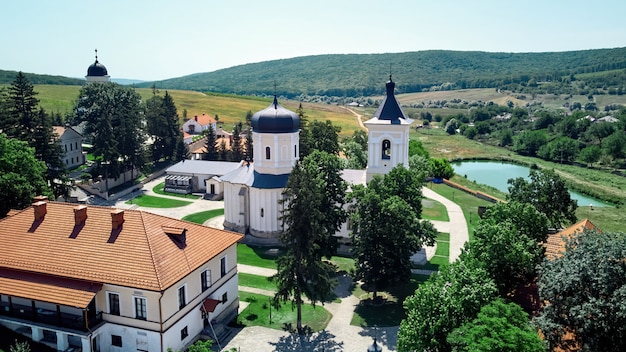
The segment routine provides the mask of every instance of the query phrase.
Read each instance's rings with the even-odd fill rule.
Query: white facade
[[[70,127],[55,126],[54,129],[55,133],[59,136],[58,141],[64,153],[63,161],[68,169],[72,169],[84,164],[86,158],[83,152],[82,143],[83,139],[81,135],[72,128]]]
[[[182,126],[183,131],[190,134],[194,135],[200,134],[204,131],[209,129],[211,126],[213,130],[217,132],[217,122],[212,118],[206,115],[202,115],[200,116],[196,116],[192,119],[185,121]]]
[[[388,173],[396,166],[401,164],[408,168],[409,124],[390,124],[383,121],[373,119],[365,123],[368,129],[368,153],[367,182],[371,181],[374,175],[383,175]]]
[[[258,133],[253,131],[254,156],[255,169],[258,173],[277,175],[290,173],[299,157],[299,132],[289,133]]]

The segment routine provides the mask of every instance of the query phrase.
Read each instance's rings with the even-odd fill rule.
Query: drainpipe
[[[164,350],[163,341],[163,328],[162,309],[162,305],[163,291],[161,291],[161,295],[159,298],[159,313],[160,333],[160,340],[161,352],[165,351]]]

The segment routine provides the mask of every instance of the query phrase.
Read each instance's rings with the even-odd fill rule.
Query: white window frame
[[[228,264],[227,255],[224,255],[224,256],[220,258],[220,278],[225,277],[228,272]],[[223,261],[224,265],[222,267],[222,263]]]
[[[143,320],[147,320],[147,301],[146,297],[141,296],[133,295],[133,309],[134,315],[132,316],[136,319]],[[137,313],[138,313],[137,308],[138,308],[136,303],[137,301],[137,299],[143,300],[144,301],[145,311],[145,316],[143,317],[139,317]]]
[[[107,313],[113,315],[117,315],[112,313],[111,312],[111,303],[109,297],[110,294],[114,294],[117,295],[118,299],[119,316],[121,316],[121,306],[120,293],[118,292],[110,291],[106,291],[106,299],[107,309]]]
[[[205,291],[212,286],[212,282],[211,271],[210,269],[205,269],[201,274],[200,279],[201,277],[201,289],[203,293]],[[203,274],[205,275],[204,280],[203,279]],[[203,286],[207,285],[206,286],[206,287]]]
[[[188,299],[188,295],[187,284],[185,283],[177,288],[177,298],[179,310],[182,309],[187,306],[189,302]],[[181,305],[180,294],[180,290],[183,289],[184,291],[184,301],[185,299],[184,305]]]

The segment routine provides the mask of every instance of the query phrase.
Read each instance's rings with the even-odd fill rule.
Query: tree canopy
[[[574,347],[587,351],[623,351],[626,347],[626,234],[622,233],[599,232],[594,230],[581,233],[570,238],[566,243],[566,249],[562,257],[544,261],[539,270],[540,274],[538,284],[540,300],[547,303],[536,321],[553,348],[558,346],[563,348]]]
[[[131,168],[143,165],[144,145],[146,138],[143,120],[143,108],[140,95],[131,88],[107,82],[108,83],[92,83],[82,88],[75,109],[74,124],[85,123],[85,135],[92,140],[92,153],[99,163],[108,165],[106,169],[109,176],[117,176],[127,167]],[[176,139],[172,139],[172,145],[168,147],[169,153],[168,157],[172,158]],[[163,103],[160,110],[166,111],[166,107]]]
[[[517,202],[530,204],[541,213],[545,214],[552,226],[557,227],[576,222],[576,217],[575,213],[577,206],[577,202],[571,198],[564,180],[553,170],[531,170],[528,181],[521,177],[508,180],[509,187],[508,188],[509,194],[506,199]]]
[[[0,133],[0,193],[2,200],[0,203],[0,217],[4,217],[10,209],[22,209],[27,207],[32,204],[33,198],[38,195],[43,195],[52,198],[53,194],[46,181],[46,166],[44,162],[36,159],[34,153],[34,148],[29,147],[27,142],[22,141],[12,138],[8,138],[4,133]]]
[[[481,308],[496,298],[497,290],[496,285],[485,270],[470,261],[457,261],[448,266],[440,267],[439,273],[430,277],[427,282],[420,285],[412,296],[407,297],[404,304],[408,316],[401,323],[398,335],[398,351],[451,351],[452,347],[447,340],[448,335],[455,329],[476,318]]]
[[[530,323],[528,316],[516,303],[506,303],[501,299],[497,299],[482,307],[476,318],[470,322],[465,323],[450,334],[447,339],[451,346],[453,351],[475,351],[488,352],[513,351],[542,352],[546,350],[546,346]]]
[[[353,253],[356,263],[356,279],[363,281],[376,296],[377,292],[405,282],[409,279],[411,272],[410,257],[424,245],[432,245],[437,232],[429,221],[420,221],[422,207],[421,203],[422,197],[421,189],[423,182],[416,173],[400,165],[384,176],[375,176],[366,187],[354,187],[355,203],[353,207],[351,240],[353,244]]]

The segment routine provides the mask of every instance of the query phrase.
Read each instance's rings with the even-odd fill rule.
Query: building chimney
[[[47,212],[47,202],[45,201],[38,201],[34,203],[33,204],[35,220],[36,221],[43,220]]]
[[[85,205],[80,205],[76,207],[75,206],[74,211],[75,225],[79,225],[84,224],[87,218],[87,206]]]
[[[122,209],[116,209],[111,212],[112,224],[112,230],[116,230],[120,228],[124,221],[124,210]]]

